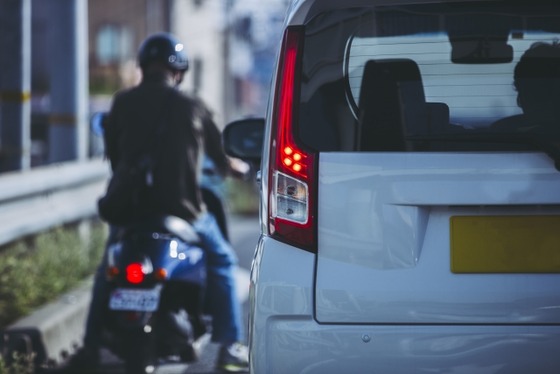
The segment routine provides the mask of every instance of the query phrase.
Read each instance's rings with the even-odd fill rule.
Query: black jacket
[[[121,160],[132,160],[152,151],[156,161],[153,182],[153,194],[142,203],[145,215],[174,215],[190,221],[196,218],[205,209],[199,188],[200,168],[203,151],[203,130],[201,122],[194,113],[194,101],[168,83],[164,73],[146,75],[138,86],[118,92],[114,98],[105,128],[106,152],[114,171]]]

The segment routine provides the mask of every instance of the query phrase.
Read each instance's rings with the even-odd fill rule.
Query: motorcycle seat
[[[183,219],[175,216],[167,215],[162,216],[151,217],[135,223],[128,225],[124,228],[126,236],[126,232],[141,231],[146,231],[169,234],[176,236],[181,240],[191,244],[200,243],[200,238],[190,223]]]

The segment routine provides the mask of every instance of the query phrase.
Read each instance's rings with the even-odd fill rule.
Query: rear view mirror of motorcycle
[[[103,137],[106,119],[108,115],[107,112],[96,112],[91,116],[90,121],[90,128],[93,134],[100,137]]]

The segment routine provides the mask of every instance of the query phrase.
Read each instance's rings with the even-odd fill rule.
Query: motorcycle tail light
[[[106,270],[106,276],[109,281],[113,280],[118,276],[120,272],[117,266],[108,266]]]
[[[126,278],[129,283],[134,284],[138,284],[143,282],[145,276],[143,267],[141,263],[130,263],[126,268]]]
[[[167,271],[161,267],[154,272],[154,279],[157,281],[163,281],[167,279],[168,275]]]

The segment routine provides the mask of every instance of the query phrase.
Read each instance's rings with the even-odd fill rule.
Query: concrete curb
[[[91,298],[91,289],[93,282],[92,277],[79,286],[59,298],[55,301],[42,307],[8,327],[3,333],[5,346],[3,351],[9,356],[11,352],[36,353],[36,363],[45,364],[43,363],[57,364],[62,362],[81,345],[85,326],[85,322]]]

